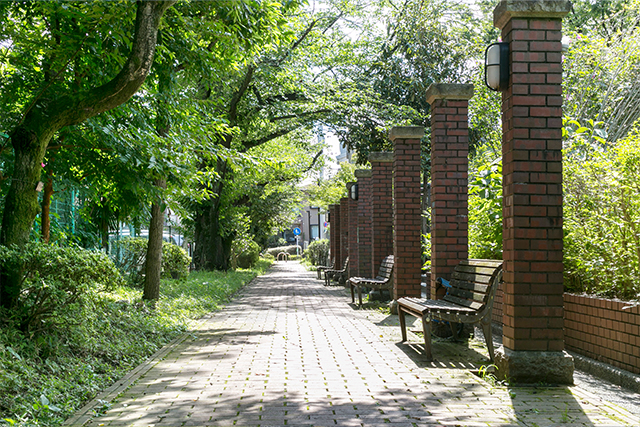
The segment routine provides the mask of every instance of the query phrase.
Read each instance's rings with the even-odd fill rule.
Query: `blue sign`
[[[293,234],[297,236],[301,234],[301,232],[300,228],[297,228],[297,227],[293,229]]]

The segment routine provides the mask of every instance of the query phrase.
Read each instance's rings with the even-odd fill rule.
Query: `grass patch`
[[[190,328],[193,322],[207,313],[218,309],[254,277],[265,272],[271,264],[262,259],[254,269],[229,272],[193,272],[184,280],[162,280],[161,297],[155,308],[141,301],[142,290],[125,287],[119,287],[108,293],[97,293],[83,303],[67,306],[62,316],[52,320],[56,327],[45,328],[37,334],[27,335],[10,324],[3,324],[0,330],[0,425],[35,426],[58,426],[83,405],[177,336]]]

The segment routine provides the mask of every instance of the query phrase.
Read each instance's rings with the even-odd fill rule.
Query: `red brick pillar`
[[[390,132],[390,138],[394,145],[393,180],[393,188],[394,260],[394,300],[404,296],[421,297],[421,291],[421,156],[421,139],[424,134],[424,127],[393,127]]]
[[[372,211],[371,184],[372,172],[368,169],[359,169],[354,172],[357,179],[358,189],[358,211],[357,215],[358,221],[358,256],[359,266],[357,275],[361,277],[375,277],[377,272],[373,273],[371,264],[372,254]]]
[[[359,266],[358,237],[358,200],[352,199],[349,195],[348,200],[349,211],[348,234],[348,246],[349,258],[350,258],[348,270],[349,277],[353,277],[358,276]],[[351,182],[347,184],[347,191],[350,196],[352,186],[356,185],[356,182]]]
[[[372,175],[371,180],[372,226],[372,256],[371,260],[372,278],[377,274],[376,270],[386,256],[393,254],[393,207],[392,194],[393,160],[393,153],[389,152],[374,152],[369,155],[369,161],[372,167],[371,170]]]
[[[349,199],[345,197],[340,199],[340,227],[341,231],[340,238],[340,255],[341,253],[340,270],[344,267],[344,262],[347,257],[349,257],[349,246],[348,242],[349,228]]]
[[[339,205],[335,204],[331,204],[329,207],[330,239],[330,244],[331,258],[335,260],[335,268],[339,268],[340,264],[340,220],[340,216]]]
[[[502,39],[509,44],[510,68],[509,85],[502,95],[503,133],[503,254],[504,261],[503,338],[504,346],[496,356],[499,373],[518,382],[573,383],[573,359],[564,351],[563,322],[562,146],[562,88],[561,37],[562,19],[571,9],[570,1],[518,1],[510,0],[501,2],[494,11],[494,25],[502,30]]]
[[[468,101],[473,95],[473,84],[431,84],[427,90],[426,95],[427,101],[431,106],[431,201],[432,205],[431,216],[431,299],[438,299],[444,297],[444,287],[436,294],[436,280],[441,277],[449,280],[454,268],[459,262],[468,258],[468,150],[469,144],[468,121]]]

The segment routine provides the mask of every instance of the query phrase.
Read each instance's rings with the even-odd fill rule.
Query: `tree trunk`
[[[49,243],[50,239],[50,211],[51,201],[53,193],[53,181],[51,173],[47,177],[47,181],[45,185],[42,204],[41,221],[41,240],[45,243]]]
[[[227,177],[228,166],[225,160],[218,160],[217,167],[219,178],[212,191],[215,194],[207,201],[202,203],[195,215],[195,248],[193,258],[196,269],[201,270],[228,270],[230,267],[231,244],[233,240],[233,236],[223,236],[220,221],[220,203],[222,192],[224,189],[224,182]]]
[[[152,205],[151,212],[151,220],[149,228],[149,237],[145,265],[145,278],[143,295],[142,299],[147,300],[155,300],[159,299],[160,293],[160,281],[162,268],[162,254],[164,221],[164,214],[163,201],[160,195]],[[166,179],[158,179],[154,184],[161,189],[166,189]]]
[[[22,248],[28,241],[33,222],[39,210],[36,186],[39,181],[46,147],[55,133],[63,127],[80,123],[89,118],[116,107],[125,102],[138,90],[146,78],[153,62],[160,20],[165,10],[176,1],[147,2],[137,2],[135,32],[131,52],[120,73],[104,85],[79,94],[70,94],[59,97],[53,97],[45,92],[39,99],[35,98],[25,114],[21,123],[11,133],[11,141],[14,149],[15,159],[12,183],[6,196],[2,224],[0,231],[0,244],[6,246],[16,245]],[[13,307],[20,292],[21,272],[12,267],[0,266],[0,307],[9,308]]]

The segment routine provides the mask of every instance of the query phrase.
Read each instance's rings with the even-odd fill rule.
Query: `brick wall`
[[[330,233],[332,256],[335,260],[335,269],[341,269],[343,257],[341,253],[341,237],[340,204],[335,204],[330,206],[330,222],[331,226]]]
[[[349,248],[348,240],[349,232],[349,198],[340,198],[340,222],[341,226],[340,241],[340,247],[341,259],[342,257],[340,268],[343,268],[343,264],[345,259],[350,255],[348,250]]]
[[[350,198],[348,200],[349,211],[348,218],[348,244],[349,248],[348,251],[350,260],[348,270],[349,277],[353,277],[358,276],[359,266],[358,235],[358,200],[354,200]],[[351,186],[357,183],[349,183],[348,187],[348,192],[350,192]]]
[[[564,297],[565,335],[565,344],[567,349],[599,361],[607,363],[640,375],[640,307],[623,310],[627,303],[623,302],[565,293]]]
[[[424,127],[393,127],[390,132],[390,138],[394,144],[393,183],[393,216],[394,236],[393,240],[394,250],[394,268],[393,272],[394,286],[394,299],[406,296],[421,297],[421,150],[421,139],[424,134]]]
[[[375,152],[370,154],[369,159],[372,166],[372,176],[371,180],[372,196],[372,278],[377,274],[376,270],[386,256],[393,254],[393,212],[392,189],[393,159],[393,153],[387,152]]]
[[[564,333],[566,349],[596,360],[601,361],[640,375],[640,307],[622,310],[628,303],[588,296],[564,293]],[[497,324],[502,324],[502,290],[498,288],[494,302],[492,320]]]
[[[427,91],[426,97],[431,106],[431,199],[432,206],[431,215],[431,298],[436,299],[443,296],[444,288],[441,296],[436,294],[436,280],[441,277],[449,280],[456,266],[463,260],[468,259],[468,153],[469,143],[468,120],[468,100],[473,96],[473,85],[465,84],[431,84]]]
[[[516,8],[506,13],[500,7],[510,8],[510,3],[502,2],[494,13],[494,21],[502,30],[502,38],[510,46],[510,85],[502,94],[503,130],[503,254],[504,263],[503,340],[506,349],[526,351],[562,351],[564,347],[563,325],[562,200],[562,154],[561,17],[568,11],[563,9],[556,14],[557,19],[546,17],[513,17],[523,12]]]
[[[372,174],[371,170],[365,169],[359,169],[354,172],[357,179],[359,196],[358,203],[358,255],[359,267],[357,275],[361,277],[374,277],[378,273],[372,271],[372,211],[371,188],[371,180]]]

